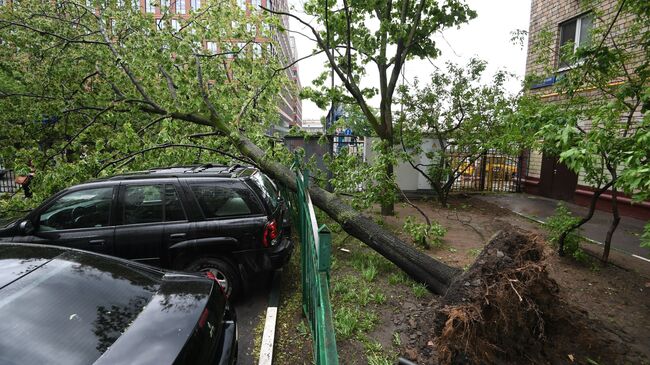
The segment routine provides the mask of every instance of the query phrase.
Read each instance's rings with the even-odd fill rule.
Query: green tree
[[[326,82],[328,73],[324,72],[315,83],[316,89],[307,90],[305,94],[315,100],[321,107],[327,105],[327,101],[332,99],[348,103],[353,102],[359,106],[372,128],[381,139],[380,150],[386,157],[379,159],[385,172],[379,183],[383,185],[382,215],[394,215],[395,189],[393,167],[395,159],[395,128],[393,108],[395,94],[402,68],[408,59],[429,59],[437,57],[440,52],[433,38],[436,33],[446,28],[457,26],[476,16],[462,1],[456,0],[435,1],[425,0],[344,1],[340,3],[326,0],[311,0],[305,3],[305,14],[315,17],[317,25],[313,25],[292,13],[268,10],[273,13],[293,17],[310,29],[319,52],[326,54],[328,64],[341,82],[342,86],[327,87]],[[374,72],[379,82],[378,86],[363,87],[362,79]],[[368,100],[377,95],[380,99],[378,116],[372,110]]]
[[[50,185],[52,190],[110,171],[119,171],[122,165],[138,168],[198,161],[197,151],[220,154],[252,163],[290,189],[296,189],[295,175],[283,162],[289,154],[265,136],[265,132],[277,116],[277,98],[286,81],[282,76],[289,65],[281,67],[276,58],[259,57],[255,51],[253,28],[246,27],[246,23],[258,23],[256,29],[269,40],[273,38],[264,22],[278,27],[278,20],[264,12],[251,11],[247,18],[233,1],[208,0],[174,27],[167,8],[162,8],[163,21],[159,24],[135,7],[136,2],[88,2],[27,0],[0,7],[0,93],[2,154],[13,159],[13,167],[26,166],[29,160],[37,168],[35,185]],[[437,292],[444,291],[457,271],[419,252],[356,211],[338,197],[312,184],[310,190],[312,201],[351,234],[392,261],[414,278]],[[214,41],[217,51],[202,48],[202,40]],[[57,169],[66,173],[52,174]]]
[[[547,153],[557,156],[574,172],[581,173],[586,181],[595,187],[588,214],[569,227],[558,238],[560,255],[564,253],[564,242],[567,236],[592,218],[598,198],[608,190],[611,195],[612,221],[606,235],[602,262],[607,263],[613,235],[620,221],[619,196],[622,189],[640,200],[647,199],[649,192],[648,143],[650,136],[650,123],[646,112],[650,104],[650,30],[647,26],[650,21],[650,7],[645,1],[621,0],[613,13],[604,13],[601,1],[585,2],[589,9],[593,9],[594,25],[591,41],[574,52],[571,43],[561,49],[562,58],[574,66],[562,74],[555,87],[560,99],[552,104],[544,103],[532,96],[525,108],[521,109],[523,123],[527,124],[527,130],[536,129],[534,146]],[[545,52],[554,40],[547,35],[540,38],[547,41],[540,43],[539,50]],[[553,59],[545,58],[545,70],[552,73]],[[624,18],[633,20],[622,25]]]
[[[475,164],[489,149],[498,148],[504,153],[509,152],[515,154],[519,151],[519,145],[513,140],[509,129],[509,120],[515,108],[516,97],[509,95],[503,87],[508,75],[499,71],[487,85],[481,81],[487,63],[473,58],[464,68],[448,62],[446,71],[437,71],[433,73],[429,84],[422,87],[416,81],[412,89],[404,88],[401,92],[401,100],[405,107],[405,112],[400,120],[399,131],[400,140],[404,152],[402,156],[415,169],[428,180],[441,204],[446,204],[449,193],[454,183],[467,171],[475,168]],[[433,151],[423,151],[423,137],[431,137],[434,141]],[[428,164],[415,163],[411,156],[424,154],[432,162]]]

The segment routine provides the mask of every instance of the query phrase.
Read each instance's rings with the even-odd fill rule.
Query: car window
[[[165,187],[165,221],[182,221],[187,219],[177,192],[173,185],[167,184]]]
[[[108,226],[113,192],[113,187],[98,188],[82,190],[69,193],[61,197],[57,200],[44,212],[39,215],[39,230],[44,231]]]
[[[225,184],[222,186],[213,184],[209,185],[205,184],[190,184],[191,188],[200,206],[203,213],[206,218],[214,218],[255,214],[262,213],[259,205],[255,203],[255,199],[250,190],[245,187],[232,184]]]
[[[133,185],[126,187],[125,192],[123,208],[123,224],[154,223],[163,221],[163,206],[162,185]]]
[[[279,199],[278,195],[277,188],[273,182],[266,176],[260,172],[258,172],[251,177],[254,182],[260,188],[263,197],[266,202],[271,206],[274,211],[279,204]]]

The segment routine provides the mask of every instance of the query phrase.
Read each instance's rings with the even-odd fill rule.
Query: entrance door
[[[568,201],[572,201],[577,185],[578,178],[577,174],[572,171],[564,164],[560,162],[556,156],[549,156],[545,154],[542,159],[542,164],[540,176],[540,182],[539,186],[540,194],[550,198]]]

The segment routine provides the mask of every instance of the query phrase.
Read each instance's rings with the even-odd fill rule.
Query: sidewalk
[[[479,195],[478,198],[510,210],[518,214],[537,220],[544,221],[553,214],[557,205],[560,201],[533,195],[512,193],[505,194]],[[650,249],[640,247],[640,238],[646,222],[638,219],[627,217],[621,217],[621,220],[612,240],[612,248],[618,251],[646,259],[650,258]],[[602,244],[611,223],[612,215],[608,212],[596,210],[592,219],[582,227],[582,235],[589,239]],[[572,213],[578,216],[585,216],[588,212],[588,208],[567,202],[563,202]]]

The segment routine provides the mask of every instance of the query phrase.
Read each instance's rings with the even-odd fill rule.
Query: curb
[[[271,291],[269,295],[269,303],[267,308],[264,328],[263,332],[258,365],[272,365],[273,361],[273,351],[278,308],[279,302],[280,277],[281,269],[274,271]]]

